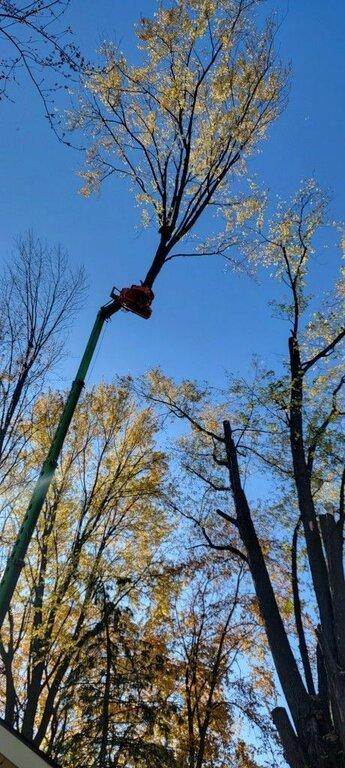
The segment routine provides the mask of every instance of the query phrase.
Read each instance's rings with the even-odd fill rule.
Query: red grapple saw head
[[[123,309],[134,313],[147,320],[152,314],[151,304],[154,298],[153,291],[148,286],[142,285],[132,285],[131,287],[123,288],[116,297],[118,302]],[[115,297],[113,291],[111,296]]]

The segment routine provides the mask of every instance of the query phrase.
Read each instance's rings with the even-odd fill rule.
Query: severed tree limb
[[[215,510],[218,515],[228,522],[229,522],[237,528],[238,528],[238,524],[237,520],[228,514],[223,511],[219,509],[217,509]]]

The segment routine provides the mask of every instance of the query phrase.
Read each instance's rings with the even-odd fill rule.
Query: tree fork
[[[224,425],[225,443],[228,461],[230,479],[236,508],[239,531],[247,552],[252,578],[253,578],[260,607],[265,623],[268,638],[276,665],[279,678],[286,694],[296,728],[302,717],[307,716],[309,709],[309,697],[296,663],[285,631],[261,549],[250,514],[246,497],[242,488],[236,454],[236,448],[233,441],[230,423],[225,420]]]
[[[97,315],[81,361],[64,407],[54,436],[31,497],[29,505],[5,569],[0,585],[0,629],[1,629],[22,569],[24,565],[24,560],[42,508],[55,472],[64,441],[85,383],[85,379],[105,321],[122,308],[116,297],[111,302],[101,307]]]
[[[236,509],[239,532],[246,549],[251,573],[264,622],[267,637],[277,672],[292,718],[296,730],[295,735],[298,741],[305,765],[309,768],[335,768],[335,761],[325,762],[327,757],[321,731],[313,698],[307,692],[291,648],[279,610],[270,578],[251,516],[246,496],[242,487],[236,449],[229,420],[224,421],[223,425],[230,480]],[[287,712],[281,725],[288,743],[283,744],[285,749],[290,752],[293,730],[292,726],[287,730]],[[304,768],[303,763],[297,764],[296,768]],[[294,768],[296,764],[289,764]],[[281,718],[278,712],[279,723]]]

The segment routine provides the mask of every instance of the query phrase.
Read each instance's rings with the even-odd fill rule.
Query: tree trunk
[[[295,527],[293,536],[291,554],[291,565],[292,585],[294,609],[295,623],[297,632],[300,654],[303,666],[307,689],[309,694],[315,696],[316,694],[312,673],[303,624],[298,582],[297,559],[298,530],[300,523],[300,519]]]
[[[291,725],[286,709],[282,707],[276,707],[272,712],[272,718],[282,743],[284,756],[290,768],[307,768],[307,764],[299,743],[299,741]]]
[[[110,703],[111,681],[112,651],[109,624],[109,619],[108,610],[106,602],[106,597],[104,594],[104,612],[105,628],[106,650],[106,676],[104,690],[102,707],[101,728],[102,732],[99,759],[99,768],[106,768],[107,764],[108,739],[109,729],[109,709]]]
[[[296,768],[331,768],[343,768],[343,763],[334,762],[334,749],[327,750],[323,736],[322,709],[319,702],[307,693],[289,642],[276,600],[272,585],[252,519],[246,496],[242,488],[238,463],[236,447],[232,437],[230,422],[224,421],[225,441],[231,486],[236,509],[238,529],[247,553],[249,565],[275,666],[295,726],[300,752],[305,762],[298,764]],[[288,754],[291,750],[293,729],[287,725],[287,713],[282,725],[282,716],[278,713],[279,724],[284,731],[286,741],[283,745]],[[292,763],[291,768],[296,767]]]
[[[333,515],[328,513],[319,517],[322,538],[326,552],[329,579],[333,605],[334,607],[334,619],[336,642],[339,663],[345,672],[345,585],[343,561],[343,537],[342,526],[335,520]]]
[[[35,720],[40,696],[42,689],[42,683],[46,660],[48,641],[49,643],[49,628],[46,626],[42,637],[39,636],[43,621],[43,605],[47,567],[48,563],[48,540],[55,523],[56,517],[57,503],[51,508],[47,506],[46,511],[45,529],[44,527],[39,571],[37,583],[34,590],[34,598],[33,609],[34,613],[33,622],[33,632],[30,644],[29,655],[29,680],[27,692],[27,701],[24,713],[21,732],[27,739],[32,740],[34,731]],[[30,676],[30,662],[32,662],[31,677]]]
[[[345,767],[345,676],[344,672],[334,661],[333,655],[327,643],[327,640],[323,634],[322,628],[318,627],[317,633],[321,649],[327,676],[328,688],[331,704],[332,713],[337,733],[342,745],[342,751],[338,750],[339,755],[342,755],[342,761],[338,764]],[[332,734],[329,734],[329,739],[332,739]]]

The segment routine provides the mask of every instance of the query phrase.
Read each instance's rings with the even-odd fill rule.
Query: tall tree
[[[325,219],[326,198],[313,182],[303,187],[288,206],[280,208],[268,231],[262,230],[254,236],[250,232],[245,245],[246,256],[274,268],[277,278],[288,290],[288,296],[276,306],[284,319],[288,318],[291,327],[285,368],[277,373],[260,371],[252,385],[236,380],[229,392],[230,399],[214,410],[209,402],[207,410],[203,393],[187,383],[179,387],[158,374],[151,380],[151,397],[177,416],[190,422],[193,436],[185,447],[185,465],[189,473],[206,483],[214,494],[226,491],[228,473],[233,510],[218,508],[216,525],[212,514],[199,521],[205,539],[212,546],[225,548],[248,563],[274,663],[289,709],[275,708],[273,715],[290,768],[340,767],[345,765],[344,711],[344,640],[345,636],[343,548],[344,496],[343,444],[341,395],[345,380],[340,364],[340,348],[345,335],[343,323],[344,272],[321,308],[312,314],[307,280],[313,254],[313,242]],[[262,518],[269,535],[280,547],[282,561],[286,556],[287,536],[291,536],[291,587],[290,600],[294,613],[298,655],[289,623],[285,621],[280,591],[275,584],[278,563],[272,563],[261,525]],[[268,470],[270,493],[276,497],[278,486],[282,489],[278,503],[267,497],[266,521],[245,490],[249,458],[253,467]],[[302,535],[309,567],[303,576],[297,546]],[[303,583],[307,585],[303,600],[301,593]],[[309,616],[304,601],[309,605]]]
[[[255,734],[258,759],[258,764],[265,765],[269,743],[269,731],[266,714],[260,691],[255,691],[254,682],[257,678],[254,670],[256,658],[256,673],[266,677],[263,670],[265,654],[259,659],[262,648],[262,631],[251,608],[243,564],[229,563],[221,553],[211,566],[207,555],[195,560],[191,571],[189,584],[177,602],[170,643],[179,662],[180,678],[178,694],[183,704],[177,721],[172,730],[171,736],[177,740],[177,761],[181,768],[204,768],[214,766],[221,768],[236,765],[239,752],[248,757],[252,747],[243,738],[243,732],[250,728]],[[266,697],[271,698],[272,689],[269,672],[266,678]],[[256,651],[250,664],[248,650],[254,646]]]
[[[7,722],[14,725],[38,745],[50,743],[57,728],[70,726],[76,715],[73,705],[74,686],[80,669],[88,664],[88,649],[91,643],[99,641],[111,618],[137,602],[147,583],[151,560],[158,560],[161,539],[168,529],[160,500],[162,479],[164,474],[164,456],[153,448],[155,421],[150,410],[138,411],[128,391],[123,387],[101,385],[83,398],[63,454],[11,609],[1,635],[0,651],[5,687],[0,692]],[[12,543],[28,490],[21,491],[24,484],[30,486],[30,479],[37,469],[54,430],[61,404],[61,396],[52,392],[37,401],[28,425],[29,439],[25,461],[12,474],[12,483],[18,482],[21,492],[13,499],[3,535],[3,545]],[[106,610],[100,611],[98,595],[102,584],[109,584],[109,604]],[[68,700],[67,712],[62,706]]]
[[[27,438],[24,423],[35,399],[42,390],[46,378],[63,354],[63,342],[66,331],[81,302],[84,289],[84,276],[82,270],[73,270],[69,268],[67,256],[60,247],[51,247],[29,232],[25,237],[19,238],[11,259],[6,264],[0,283],[0,338],[1,344],[0,369],[0,483],[4,483],[19,460]]]
[[[273,49],[274,25],[270,22],[262,29],[255,31],[255,11],[261,0],[176,0],[166,8],[159,7],[153,19],[142,18],[137,31],[141,53],[140,66],[131,66],[113,44],[103,45],[105,64],[89,72],[85,83],[89,98],[83,96],[72,125],[90,133],[92,141],[88,154],[88,167],[83,175],[85,179],[84,194],[98,188],[104,179],[114,174],[124,177],[137,192],[137,201],[143,205],[143,222],[148,225],[152,221],[159,237],[156,253],[143,283],[151,287],[163,265],[178,255],[175,248],[195,227],[206,208],[212,205],[212,210],[243,209],[250,199],[236,198],[233,188],[235,175],[244,176],[245,161],[264,137],[269,126],[282,108],[282,93],[287,72],[276,62]],[[202,253],[221,253],[226,251],[232,239],[229,231],[219,234],[202,249]]]

